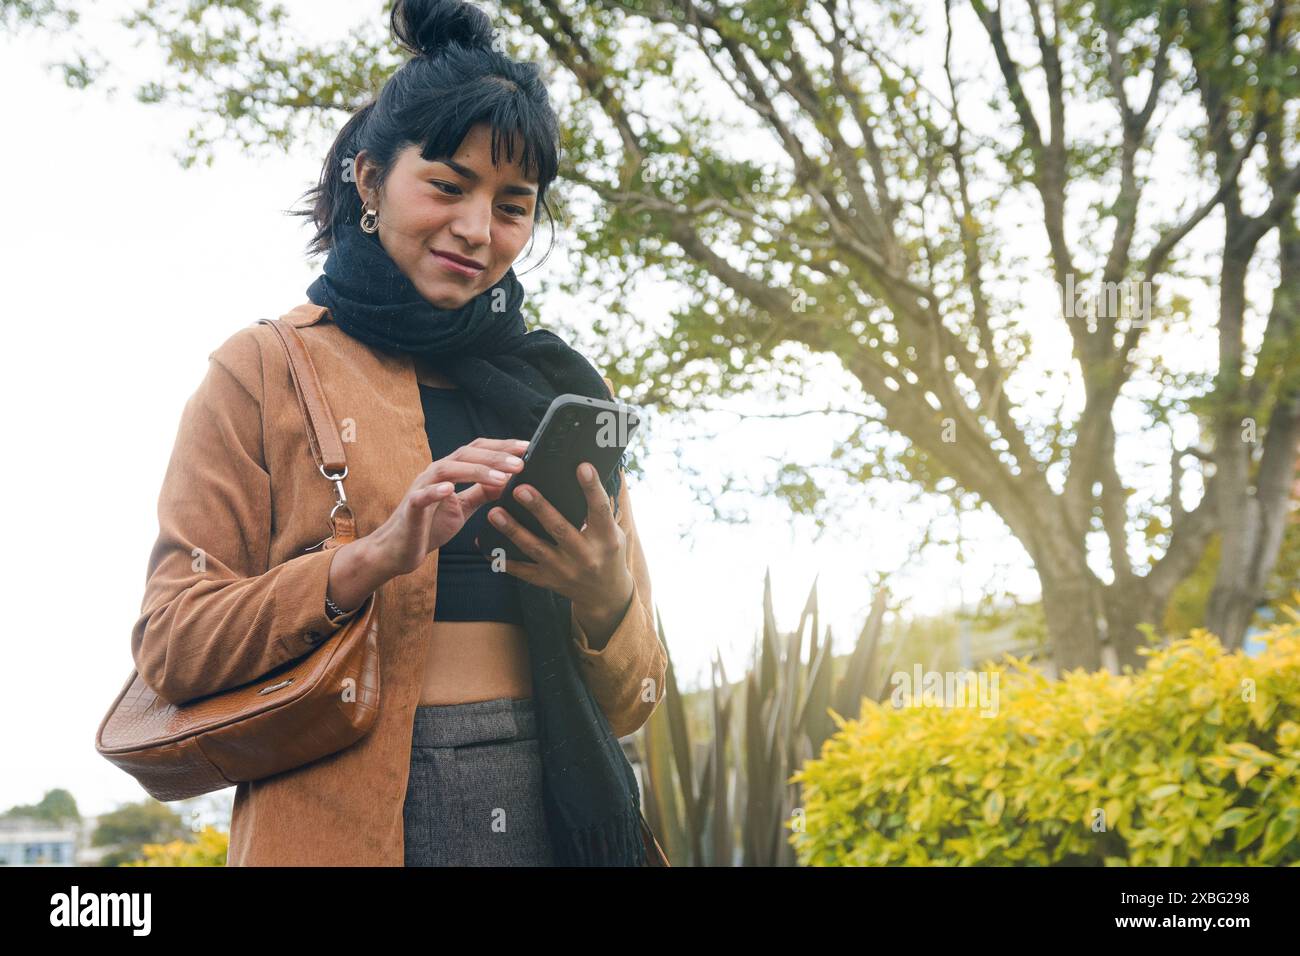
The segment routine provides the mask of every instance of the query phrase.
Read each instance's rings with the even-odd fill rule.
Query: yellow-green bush
[[[998,713],[983,717],[979,708],[897,707],[866,700],[856,721],[833,715],[839,729],[792,779],[803,783],[803,815],[796,815],[790,838],[803,865],[1300,865],[1300,614],[1287,608],[1291,622],[1273,627],[1260,657],[1226,654],[1216,637],[1202,630],[1149,655],[1145,669],[1128,675],[1072,672],[1060,680],[1048,679],[1012,657],[998,667]]]
[[[206,825],[196,836],[194,840],[175,840],[165,844],[147,844],[143,846],[144,859],[122,864],[126,866],[157,867],[188,866],[225,867],[228,848],[228,834]]]

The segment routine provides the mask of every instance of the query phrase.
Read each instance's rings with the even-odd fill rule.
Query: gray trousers
[[[415,712],[408,788],[404,806],[405,866],[546,866],[555,865],[542,803],[542,772],[534,699],[502,698],[451,705],[419,705]]]

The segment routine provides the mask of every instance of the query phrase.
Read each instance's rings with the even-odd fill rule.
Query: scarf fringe
[[[633,806],[602,824],[581,828],[567,828],[552,837],[557,860],[562,866],[645,866],[646,853],[642,835],[640,808]]]

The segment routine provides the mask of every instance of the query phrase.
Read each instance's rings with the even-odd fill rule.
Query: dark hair
[[[554,223],[545,193],[557,174],[559,149],[558,122],[536,64],[513,61],[493,47],[495,32],[486,13],[465,0],[397,0],[390,15],[392,32],[402,47],[415,54],[389,78],[376,98],[353,114],[338,134],[324,162],[319,183],[303,194],[308,206],[289,212],[310,218],[317,230],[307,247],[308,254],[324,253],[332,248],[335,229],[360,220],[363,210],[355,184],[344,176],[362,150],[377,167],[376,187],[381,187],[394,166],[397,154],[409,145],[418,145],[425,160],[452,156],[472,126],[487,121],[492,127],[491,158],[497,164],[503,143],[508,161],[513,161],[513,136],[518,133],[523,145],[521,164],[528,175],[536,171],[539,190],[534,222],[544,209]]]

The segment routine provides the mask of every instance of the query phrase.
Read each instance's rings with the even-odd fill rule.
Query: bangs
[[[553,126],[527,100],[508,87],[506,81],[483,83],[496,88],[495,94],[489,94],[488,101],[474,103],[477,109],[457,109],[465,99],[478,99],[473,95],[457,97],[459,104],[445,104],[419,128],[419,135],[411,139],[421,147],[421,157],[427,161],[454,155],[471,128],[486,121],[491,127],[491,161],[495,164],[516,162],[516,153],[524,175],[545,186],[558,174],[558,157],[553,138]]]

